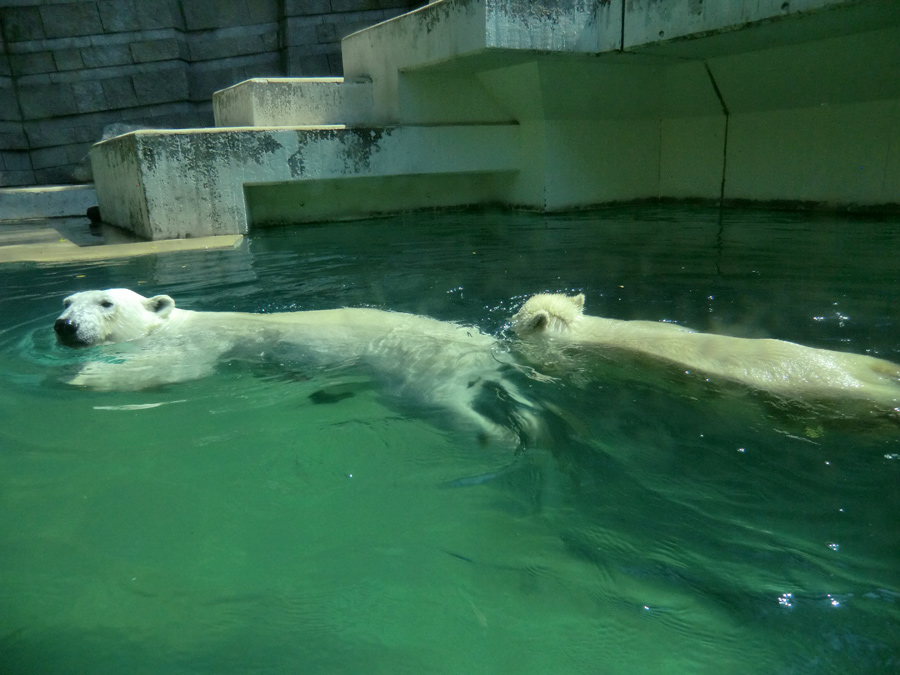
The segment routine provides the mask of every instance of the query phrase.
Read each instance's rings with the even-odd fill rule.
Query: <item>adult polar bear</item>
[[[900,404],[900,365],[874,357],[814,348],[775,339],[748,339],[696,332],[690,329],[672,324],[648,321],[626,321],[583,315],[584,295],[538,294],[528,299],[511,320],[511,329],[521,338],[544,338],[560,342],[611,347],[669,362],[690,370],[736,382],[790,399],[811,400],[851,398],[874,402],[884,413],[896,415]]]
[[[100,390],[136,390],[195,379],[211,374],[220,359],[236,351],[258,356],[287,346],[293,358],[312,365],[360,364],[385,378],[398,396],[415,398],[430,407],[446,410],[474,425],[483,438],[489,437],[523,443],[538,433],[536,409],[504,375],[511,366],[502,362],[496,339],[473,328],[410,314],[366,308],[351,308],[266,314],[231,312],[204,312],[179,309],[168,294],[148,298],[126,289],[78,292],[64,299],[64,311],[53,325],[60,344],[72,347],[106,346],[96,359],[88,361],[70,383]]]

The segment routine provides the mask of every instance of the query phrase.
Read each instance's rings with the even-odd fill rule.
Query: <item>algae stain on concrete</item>
[[[391,132],[383,129],[350,129],[342,138],[344,165],[348,173],[356,173],[370,170],[372,155],[379,150],[382,139]]]
[[[322,143],[328,148],[328,153],[342,164],[341,172],[348,176],[367,172],[371,167],[371,159],[380,149],[381,141],[391,135],[391,130],[379,128],[349,128],[320,130],[314,132],[298,131],[297,150],[286,159],[291,176],[296,179],[308,177],[307,156],[322,151],[315,147]]]

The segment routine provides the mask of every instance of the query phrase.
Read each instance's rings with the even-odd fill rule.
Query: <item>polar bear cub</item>
[[[145,297],[126,288],[75,293],[64,300],[64,310],[53,326],[60,343],[70,347],[99,347],[70,383],[100,390],[134,390],[195,379],[211,374],[220,358],[236,353],[258,357],[270,350],[289,350],[292,360],[318,366],[360,364],[379,376],[397,397],[414,398],[429,407],[443,409],[476,426],[481,435],[521,442],[536,432],[535,408],[506,377],[512,366],[504,363],[496,339],[474,328],[411,314],[366,308],[351,308],[266,314],[191,311],[178,308],[168,294]]]
[[[900,365],[874,357],[814,348],[775,339],[748,339],[697,332],[672,324],[648,321],[624,321],[583,315],[584,295],[538,294],[528,299],[511,320],[511,329],[520,337],[616,348],[670,362],[688,370],[718,377],[789,398],[852,398],[869,400],[894,409],[900,404]]]

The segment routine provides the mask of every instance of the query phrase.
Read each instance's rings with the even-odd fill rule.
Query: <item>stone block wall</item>
[[[73,182],[72,173],[92,144],[101,138],[104,127],[116,123],[164,128],[185,128],[213,126],[211,99],[213,92],[252,77],[341,75],[340,40],[349,33],[409,11],[424,0],[4,0],[0,5],[0,187]]]

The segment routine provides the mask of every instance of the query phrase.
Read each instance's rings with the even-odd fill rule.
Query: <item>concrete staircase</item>
[[[387,212],[493,203],[537,210],[562,210],[630,200],[663,198],[786,203],[802,206],[900,208],[900,4],[893,0],[747,0],[729,3],[670,2],[628,1],[442,0],[350,36],[342,41],[344,79],[252,79],[215,94],[216,129],[138,131],[99,143],[90,153],[102,219],[150,239],[245,233],[250,227],[369,216]]]

